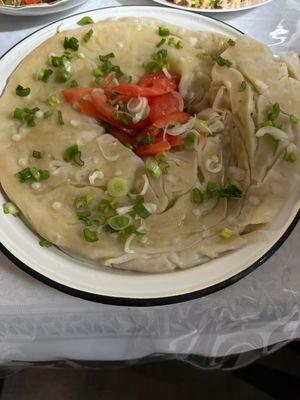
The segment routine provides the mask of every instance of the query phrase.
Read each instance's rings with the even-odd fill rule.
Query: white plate
[[[204,13],[219,13],[230,12],[247,10],[264,5],[272,1],[274,0],[252,0],[251,4],[250,4],[246,6],[231,8],[209,9],[190,7],[183,6],[175,4],[171,1],[165,0],[153,0],[154,2],[167,6],[177,8],[182,10],[186,10],[195,12]]]
[[[47,249],[41,248],[38,243],[39,239],[20,219],[5,215],[0,212],[0,240],[3,252],[20,267],[39,279],[52,286],[71,294],[95,301],[126,305],[146,305],[163,304],[186,300],[195,297],[217,290],[237,280],[259,265],[275,251],[282,243],[294,226],[298,218],[299,198],[295,199],[290,198],[278,218],[273,221],[270,233],[261,236],[259,241],[250,244],[236,251],[202,265],[190,269],[158,274],[146,274],[122,271],[114,269],[98,267],[71,257],[54,247]],[[200,30],[213,31],[236,37],[241,33],[228,25],[200,15],[168,8],[154,7],[137,7],[133,6],[110,8],[91,11],[78,14],[53,23],[30,35],[9,51],[0,61],[0,93],[4,89],[7,79],[22,59],[36,47],[54,34],[59,24],[63,30],[77,27],[76,22],[84,15],[89,15],[96,21],[112,18],[125,17],[156,17],[168,23],[187,26],[192,30]],[[7,200],[0,194],[0,204]]]
[[[17,7],[11,6],[0,6],[0,14],[12,15],[17,16],[36,16],[50,14],[60,12],[78,6],[87,1],[88,0],[57,0],[52,3],[46,4],[47,3],[42,4],[30,5]]]

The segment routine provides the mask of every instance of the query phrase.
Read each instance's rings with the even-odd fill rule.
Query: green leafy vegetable
[[[117,78],[119,78],[125,74],[121,71],[120,67],[112,64],[111,59],[115,57],[114,53],[110,53],[108,54],[99,56],[100,63],[101,63],[99,67],[97,67],[94,71],[94,75],[97,76],[96,77],[105,75],[111,72],[115,73]],[[96,71],[96,75],[95,75],[95,71]]]
[[[59,69],[57,76],[57,80],[60,82],[66,82],[70,79],[71,75],[71,73],[64,67],[63,67]]]
[[[79,47],[79,42],[77,38],[73,37],[67,38],[69,37],[65,37],[64,40],[64,44],[63,44],[65,49],[70,49],[74,51],[77,51]]]
[[[77,24],[81,26],[91,24],[95,23],[94,22],[92,18],[88,16],[85,16],[81,18],[77,23]]]
[[[16,88],[16,93],[18,96],[25,97],[29,95],[31,91],[32,90],[28,87],[29,88],[24,88],[23,86],[19,85]]]
[[[20,108],[16,108],[13,113],[12,115],[14,119],[24,120],[27,124],[27,126],[32,127],[36,126],[35,121],[35,113],[40,110],[38,109],[40,108],[36,107],[32,109],[26,108],[22,109]]]
[[[171,33],[169,29],[163,26],[159,26],[158,31],[159,36],[165,37],[170,35]]]
[[[80,152],[77,144],[75,144],[71,146],[64,151],[63,157],[66,162],[72,162],[81,167],[84,166],[84,162],[81,158],[81,150]]]
[[[170,66],[167,61],[167,57],[168,53],[166,49],[159,49],[153,56],[151,61],[144,63],[144,68],[148,71],[158,72],[166,68],[167,70]]]
[[[94,32],[93,29],[91,29],[85,33],[83,37],[83,41],[86,43],[90,40]]]
[[[17,175],[19,177],[19,181],[23,183],[27,181],[32,179],[36,181],[39,181],[48,179],[50,175],[50,172],[47,170],[43,170],[35,168],[37,167],[32,167],[30,168],[28,167],[18,172]]]

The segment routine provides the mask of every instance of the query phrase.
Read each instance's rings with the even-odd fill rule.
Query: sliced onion
[[[168,68],[163,68],[162,70],[165,75],[168,79],[171,79],[172,77],[168,70],[166,69]]]
[[[177,136],[186,132],[187,131],[191,130],[194,126],[194,124],[196,117],[192,117],[184,124],[182,124],[169,129],[168,129],[167,133],[173,136]]]
[[[153,203],[144,203],[144,207],[152,214],[156,212],[157,208],[157,205]]]
[[[134,206],[135,205],[131,205],[129,206],[125,206],[117,208],[116,211],[118,215],[123,215],[128,213],[132,211]]]
[[[136,194],[133,194],[129,193],[129,197],[134,198],[138,195],[142,195],[141,196],[145,195],[150,185],[149,182],[148,176],[145,174],[143,174],[144,184],[141,192]]]
[[[129,254],[134,253],[134,250],[132,249],[130,249],[130,245],[132,241],[135,237],[137,235],[133,234],[129,236],[125,243],[124,248],[124,252]]]
[[[136,98],[132,98],[128,101],[127,106],[128,111],[131,113],[138,113],[142,111],[148,105],[148,101],[147,98],[143,97],[140,97]]]
[[[271,126],[267,126],[259,129],[256,133],[256,137],[262,137],[267,134],[271,135],[275,140],[285,141],[288,140],[288,135],[282,130],[278,128]]]
[[[89,181],[91,185],[94,185],[95,184],[95,180],[98,179],[103,179],[104,177],[104,175],[102,171],[98,170],[94,170],[89,176]]]
[[[120,155],[119,153],[113,156],[110,156],[106,154],[105,153],[102,147],[101,141],[98,139],[97,138],[97,143],[100,150],[104,158],[109,161],[117,161],[115,160],[119,159]]]
[[[172,91],[171,94],[178,100],[178,104],[179,110],[180,111],[182,112],[184,108],[184,101],[182,97],[179,92],[175,91]]]
[[[223,131],[225,127],[224,123],[220,120],[220,117],[216,119],[213,123],[209,125],[209,128],[213,133]]]
[[[206,168],[208,172],[213,173],[219,173],[222,169],[223,167],[221,163],[219,163],[219,158],[217,155],[213,155],[213,156],[205,161],[205,168]]]

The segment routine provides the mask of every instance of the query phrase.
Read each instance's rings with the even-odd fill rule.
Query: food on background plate
[[[300,69],[299,59],[293,54],[275,58],[268,47],[245,35],[234,39],[213,33],[190,31],[148,18],[111,20],[95,23],[87,16],[78,21],[80,28],[56,34],[32,52],[14,71],[0,100],[0,178],[2,186],[10,200],[3,207],[4,212],[15,216],[21,214],[41,237],[40,245],[47,248],[54,244],[68,252],[96,262],[101,265],[146,272],[156,272],[191,267],[244,245],[253,239],[256,232],[266,229],[286,201],[299,185]]]
[[[203,9],[222,9],[222,8],[226,9],[242,7],[248,6],[254,3],[254,1],[252,0],[168,0],[171,2],[175,4],[187,7]]]
[[[47,3],[51,3],[55,1],[56,0],[0,0],[0,7],[1,5],[10,6],[16,6],[14,7],[23,6],[32,5],[36,4]]]

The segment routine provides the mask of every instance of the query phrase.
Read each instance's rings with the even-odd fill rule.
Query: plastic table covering
[[[29,362],[63,360],[94,360],[107,361],[140,359],[157,354],[189,360],[204,357],[224,357],[234,354],[242,354],[259,349],[259,355],[266,354],[273,345],[300,337],[300,226],[298,225],[288,239],[272,258],[249,275],[231,286],[205,297],[192,301],[173,305],[148,308],[135,308],[111,306],[93,303],[69,296],[46,286],[21,271],[0,253],[0,364],[6,365],[12,361]],[[270,45],[276,53],[292,49],[300,54],[300,0],[275,0],[270,3],[253,10],[231,13],[215,14],[216,18],[226,22]],[[12,17],[0,15],[0,55],[28,34],[46,24],[70,14],[94,8],[121,5],[158,5],[150,1],[90,0],[79,8],[63,13],[40,17]]]

